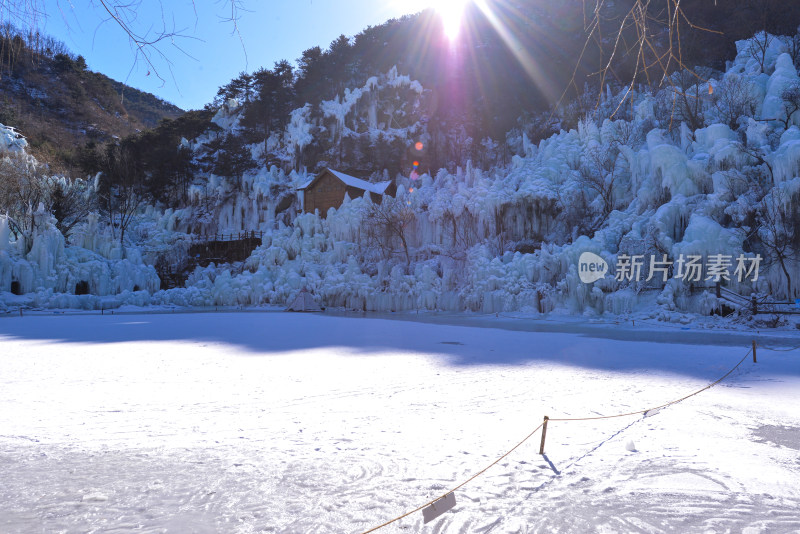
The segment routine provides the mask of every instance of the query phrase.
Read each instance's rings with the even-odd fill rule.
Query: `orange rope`
[[[535,428],[529,434],[512,448],[496,460],[480,471],[476,473],[471,477],[457,486],[446,492],[442,495],[404,514],[388,521],[382,524],[364,532],[363,534],[368,534],[399,520],[412,514],[434,503],[459,489],[479,476],[505,458],[531,437],[542,427],[543,423],[541,423]]]
[[[449,490],[440,496],[414,509],[366,531],[362,534],[369,534],[410,515],[440,500],[464,486],[504,459],[536,433],[544,425],[541,423],[536,427],[530,433],[512,448],[493,462],[460,484]],[[607,419],[643,414],[647,412],[667,407],[681,402],[711,388],[721,382],[736,370],[752,352],[752,348],[745,355],[733,368],[720,378],[704,387],[676,400],[655,407],[628,413],[619,414],[608,416],[603,416],[576,418],[548,418],[548,421],[581,421]]]
[[[615,418],[643,414],[647,412],[664,408],[681,402],[715,386],[726,378],[738,368],[752,352],[751,348],[740,361],[729,371],[723,376],[717,380],[698,390],[683,397],[658,406],[642,410],[615,415],[577,418],[549,418],[549,421],[578,421],[595,420]]]

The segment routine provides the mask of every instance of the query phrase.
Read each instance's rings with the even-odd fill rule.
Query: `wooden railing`
[[[753,315],[762,314],[774,314],[785,315],[800,314],[800,300],[792,302],[772,301],[768,300],[769,296],[759,299],[754,295],[749,298],[723,287],[718,283],[715,288],[717,298],[723,299],[727,302],[740,308],[749,308]]]
[[[263,239],[264,231],[244,231],[242,232],[226,234],[224,233],[220,233],[192,236],[192,243],[224,242]]]
[[[212,263],[228,263],[244,261],[263,241],[264,231],[244,231],[233,233],[219,233],[193,236],[187,256],[177,264],[166,266],[158,272],[164,289],[183,286],[189,273],[199,266],[204,267]]]

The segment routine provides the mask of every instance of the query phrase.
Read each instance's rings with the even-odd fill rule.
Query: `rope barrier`
[[[759,347],[770,351],[777,352],[789,352],[793,351],[798,350],[800,349],[800,345],[788,348],[776,348],[765,346],[761,346]]]
[[[583,421],[609,419],[644,414],[648,412],[662,409],[677,404],[713,387],[727,378],[754,352],[751,348],[734,367],[729,370],[726,374],[702,388],[680,398],[658,406],[642,410],[614,415],[577,418],[546,418],[522,440],[496,460],[463,482],[439,496],[414,509],[363,532],[363,534],[369,534],[417,512],[430,505],[444,498],[448,495],[458,490],[484,473],[509,455],[529,439],[549,421]],[[545,445],[543,439],[542,450]]]
[[[410,515],[434,503],[461,488],[482,474],[505,458],[530,438],[543,426],[541,422],[537,427],[532,430],[529,434],[512,448],[496,460],[480,471],[476,473],[471,477],[457,486],[451,489],[440,496],[406,513],[364,532],[363,534],[369,534]]]
[[[596,420],[616,418],[635,415],[644,414],[650,411],[659,410],[677,404],[711,388],[721,382],[736,370],[752,353],[752,348],[745,355],[733,368],[720,378],[700,389],[680,398],[658,406],[638,411],[612,415],[608,416],[601,416],[577,418],[549,418],[549,421],[577,421]]]

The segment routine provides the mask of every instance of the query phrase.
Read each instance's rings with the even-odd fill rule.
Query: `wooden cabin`
[[[297,189],[303,192],[303,210],[307,213],[313,213],[318,209],[321,217],[325,217],[329,208],[338,208],[343,204],[345,193],[351,198],[361,197],[368,191],[373,202],[380,203],[384,195],[393,195],[396,191],[396,185],[391,181],[373,183],[327,168],[321,172],[314,178]]]

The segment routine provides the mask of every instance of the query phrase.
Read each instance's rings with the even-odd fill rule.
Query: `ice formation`
[[[28,144],[24,137],[13,128],[13,127],[0,124],[0,152],[23,152]]]
[[[800,129],[776,119],[782,110],[781,93],[799,79],[783,38],[759,34],[769,42],[762,57],[754,57],[754,40],[737,43],[737,56],[725,73],[707,83],[720,92],[740,81],[752,103],[753,114],[726,122],[711,96],[702,98],[706,126],[696,129],[656,119],[658,107],[673,96],[670,88],[654,93],[626,89],[616,96],[610,90],[596,116],[581,120],[576,130],[562,131],[534,145],[522,134],[521,149],[508,166],[480,170],[469,163],[451,172],[396,177],[397,207],[413,214],[401,228],[410,256],[408,262],[396,236],[369,237],[371,198],[350,198],[324,218],[302,212],[296,189],[312,178],[307,172],[261,167],[245,174],[238,188],[219,176],[207,175],[193,184],[187,208],[162,211],[150,207],[141,214],[131,234],[138,242],[122,251],[96,216],[83,225],[67,245],[47,223],[37,232],[32,249],[23,253],[6,220],[0,219],[0,305],[9,306],[12,279],[41,306],[99,307],[109,295],[122,302],[189,306],[283,304],[305,287],[325,306],[364,310],[439,310],[495,313],[521,310],[533,313],[622,314],[638,311],[669,320],[684,312],[709,313],[720,307],[705,278],[692,285],[675,279],[647,281],[650,265],[643,265],[641,281],[616,276],[621,257],[676,258],[682,255],[752,257],[748,236],[758,202],[753,188],[774,189],[784,213],[800,217]],[[394,136],[407,141],[422,131],[415,112],[422,86],[393,70],[320,105],[317,114],[309,104],[292,112],[285,132],[267,141],[282,148],[287,167],[297,168],[297,157],[319,134],[341,140],[344,136]],[[196,268],[183,288],[159,291],[154,261],[178,262],[187,251],[191,234],[263,230],[263,242],[243,264]],[[725,280],[731,289],[746,295],[759,291],[780,298],[799,297],[797,285],[790,290],[779,267],[765,260],[758,281]],[[578,258],[587,250],[606,260],[611,274],[589,285],[579,281]],[[213,121],[225,130],[236,131],[238,107],[233,101],[222,108]],[[391,107],[380,103],[382,91],[401,89],[408,98]],[[78,298],[71,294],[80,280],[90,280],[90,295]],[[629,102],[629,116],[610,117],[620,101]],[[186,143],[198,152],[211,137],[201,137]],[[800,274],[800,264],[790,259],[789,268]]]
[[[0,311],[17,304],[46,307],[96,309],[119,306],[124,303],[149,304],[151,294],[159,290],[160,281],[153,266],[143,262],[141,250],[135,246],[122,246],[107,226],[101,225],[97,214],[90,214],[87,221],[73,230],[70,244],[55,226],[56,219],[39,204],[29,215],[33,227],[22,229],[6,214],[0,215]],[[15,144],[9,150],[25,151],[25,144]],[[51,181],[65,180],[62,176],[45,177]],[[28,156],[31,165],[38,165],[35,159]]]

